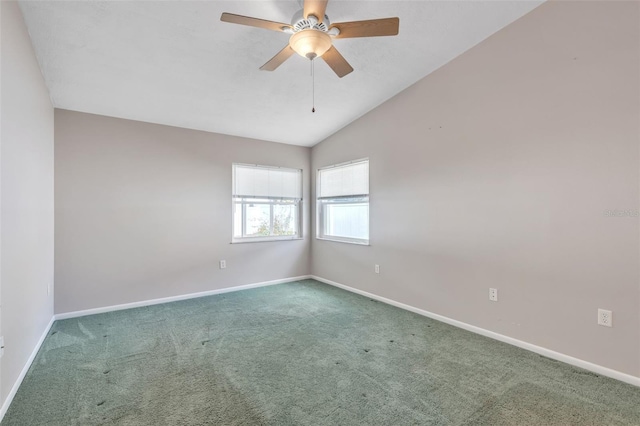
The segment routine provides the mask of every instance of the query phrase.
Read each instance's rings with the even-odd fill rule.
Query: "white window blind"
[[[319,180],[318,199],[351,196],[365,196],[369,194],[369,160],[364,160],[347,164],[339,165],[319,170]]]
[[[254,198],[285,199],[302,200],[302,171],[298,169],[292,169],[273,167],[255,165],[233,164],[233,196],[237,198]]]

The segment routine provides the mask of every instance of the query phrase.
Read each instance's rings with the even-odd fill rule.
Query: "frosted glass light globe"
[[[304,57],[311,59],[322,56],[325,52],[331,48],[332,44],[331,37],[326,33],[322,31],[314,29],[305,29],[292,35],[289,41],[289,45],[295,52]]]

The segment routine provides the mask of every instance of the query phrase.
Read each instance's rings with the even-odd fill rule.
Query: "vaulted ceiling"
[[[20,3],[54,106],[60,108],[304,146],[314,145],[538,6],[542,1],[383,1],[330,0],[326,13],[333,23],[398,16],[400,20],[399,36],[334,40],[334,45],[356,70],[340,80],[322,60],[315,63],[315,113],[311,113],[312,83],[309,60],[295,55],[274,72],[259,71],[259,67],[287,44],[288,36],[283,33],[220,22],[221,12],[228,12],[288,23],[301,6],[298,0],[204,1],[28,1]]]

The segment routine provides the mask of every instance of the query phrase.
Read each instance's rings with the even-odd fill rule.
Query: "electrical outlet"
[[[380,273],[380,266],[377,264],[375,264],[374,269],[375,273],[378,274]]]
[[[226,260],[220,260],[219,265],[220,269],[225,269],[226,267]]]
[[[494,288],[490,288],[489,291],[489,300],[492,301],[497,302],[498,300],[498,289]]]
[[[597,320],[598,325],[609,327],[612,327],[613,323],[612,311],[608,310],[600,309],[598,309],[598,322]]]

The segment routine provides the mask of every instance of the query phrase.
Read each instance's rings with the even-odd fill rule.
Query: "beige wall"
[[[55,110],[55,198],[56,259],[55,266],[56,293],[55,312],[61,313],[191,293],[305,275],[309,273],[309,186],[310,148],[273,143],[62,110]],[[231,244],[231,166],[235,162],[289,167],[304,169],[304,240]],[[227,268],[220,271],[218,261],[227,260]]]
[[[8,1],[0,1],[1,27],[1,110],[0,155],[1,206],[0,271],[1,328],[0,334],[4,336],[6,349],[0,363],[1,378],[0,405],[4,402],[53,315],[53,295],[47,295],[47,288],[53,280],[53,162],[54,112],[17,3]]]
[[[640,376],[639,230],[638,217],[605,218],[605,209],[639,209],[640,19],[638,2],[551,2],[543,5],[313,148],[312,169],[369,156],[371,172],[371,247],[312,240],[312,274],[636,376]],[[606,328],[596,325],[597,308],[614,310],[614,328]],[[488,302],[488,287],[499,288],[499,303]],[[374,264],[381,264],[381,274],[373,274]]]

